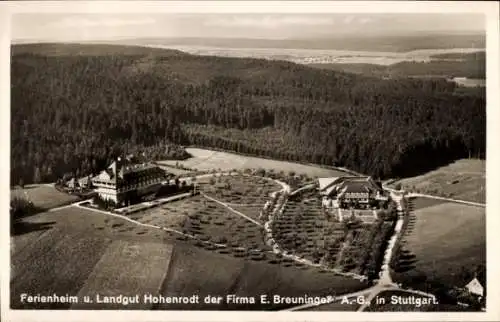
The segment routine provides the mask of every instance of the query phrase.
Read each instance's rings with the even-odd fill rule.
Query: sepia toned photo
[[[486,250],[486,207],[487,103],[487,15],[461,12],[368,13],[352,12],[283,13],[207,12],[21,12],[10,15],[10,158],[10,234],[8,278],[8,310],[14,312],[75,311],[158,311],[337,312],[484,313],[489,310]]]

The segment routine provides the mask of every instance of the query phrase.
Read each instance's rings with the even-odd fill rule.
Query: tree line
[[[387,80],[326,70],[320,70],[288,62],[189,55],[165,50],[116,46],[115,51],[98,54],[99,45],[81,45],[81,51],[89,50],[92,55],[65,53],[65,45],[60,44],[57,56],[39,46],[35,55],[27,45],[22,52],[14,51],[11,67],[11,183],[51,180],[68,172],[83,175],[99,171],[117,155],[149,149],[157,151],[155,158],[186,158],[180,146],[194,144],[280,159],[344,166],[359,172],[385,177],[413,175],[462,157],[485,157],[485,128],[486,116],[484,95],[455,95],[455,84],[440,80],[407,79]]]

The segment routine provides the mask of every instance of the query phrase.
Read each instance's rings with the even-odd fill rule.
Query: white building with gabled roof
[[[384,195],[384,191],[380,184],[376,183],[371,177],[367,176],[363,177],[357,176],[344,176],[340,177],[318,178],[318,189],[323,198],[323,204],[327,207],[338,207],[342,204],[357,204],[367,206],[373,201],[384,201],[388,200],[388,197]]]
[[[96,187],[96,191],[101,198],[105,200],[110,200],[114,202],[118,205],[125,205],[130,201],[145,195],[155,193],[161,188],[162,184],[167,178],[166,172],[157,166],[149,163],[133,164],[126,160],[117,159],[98,175],[92,179],[92,184]]]
[[[477,296],[482,297],[484,296],[484,288],[480,281],[475,277],[464,287],[468,290],[469,294],[470,293]]]

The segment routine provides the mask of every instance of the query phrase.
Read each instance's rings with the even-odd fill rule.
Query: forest
[[[117,45],[34,44],[13,46],[11,65],[11,184],[52,181],[66,173],[84,175],[98,172],[114,157],[126,153],[153,153],[155,158],[187,158],[182,146],[194,145],[219,148],[257,156],[345,167],[380,178],[411,176],[464,157],[485,158],[486,124],[485,95],[457,94],[455,83],[432,79],[383,79],[309,67],[288,62],[257,59],[190,55],[178,51]]]

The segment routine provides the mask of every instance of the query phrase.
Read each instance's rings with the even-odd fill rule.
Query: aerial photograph
[[[409,312],[484,312],[486,308],[486,21],[482,14],[448,13],[81,13],[20,13],[11,16],[10,77],[10,310],[141,310]]]

